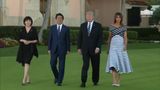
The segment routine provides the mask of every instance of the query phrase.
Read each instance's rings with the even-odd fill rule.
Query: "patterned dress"
[[[111,39],[109,53],[107,62],[106,71],[106,72],[110,72],[112,71],[111,68],[115,68],[117,72],[118,71],[120,73],[127,73],[132,72],[132,68],[128,57],[127,51],[124,51],[124,32],[127,30],[125,26],[122,26],[118,28],[112,25],[109,27],[109,31],[111,32],[112,37]]]

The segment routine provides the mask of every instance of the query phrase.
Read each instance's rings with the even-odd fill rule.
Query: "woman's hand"
[[[24,44],[27,45],[31,44],[30,43],[29,41],[25,40],[24,39]]]
[[[126,45],[125,47],[124,45],[123,51],[126,51],[127,49]]]
[[[30,44],[30,41],[28,41],[24,39],[20,39],[20,42],[22,42],[26,45]]]

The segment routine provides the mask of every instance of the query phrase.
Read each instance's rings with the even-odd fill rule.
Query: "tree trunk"
[[[50,11],[51,7],[51,1],[53,0],[47,0],[46,11],[43,18],[43,23],[41,27],[40,31],[38,35],[39,41],[41,44],[43,41],[43,37],[42,39],[43,33],[43,32],[46,28],[47,30],[48,25],[48,21],[50,16],[50,13],[51,9]]]

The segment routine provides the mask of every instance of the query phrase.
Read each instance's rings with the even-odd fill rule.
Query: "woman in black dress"
[[[38,53],[36,45],[38,41],[38,37],[36,29],[35,30],[32,26],[33,21],[31,17],[27,16],[26,16],[23,21],[24,25],[25,25],[21,30],[19,36],[19,47],[17,55],[17,62],[21,63],[24,68],[24,74],[22,82],[22,85],[25,85],[30,83],[29,70],[30,63],[32,59],[33,55],[37,57],[38,57]]]

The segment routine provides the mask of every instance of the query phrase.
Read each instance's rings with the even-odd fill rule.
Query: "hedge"
[[[7,38],[5,37],[17,40],[18,39],[18,35],[20,30],[21,27],[22,29],[22,26],[0,26],[0,38]],[[38,26],[34,27],[39,31],[40,27]]]
[[[4,38],[8,37],[6,38],[18,39],[18,36],[19,30],[17,29],[21,27],[13,26],[1,26],[0,29],[0,38]]]
[[[9,47],[15,46],[19,44],[18,41],[10,38],[0,38],[0,48]]]
[[[160,40],[160,31],[159,33],[157,28],[128,28],[128,31],[136,31],[138,34],[138,40]]]
[[[73,45],[77,44],[77,42],[79,30],[70,30],[70,34],[71,44]],[[137,32],[133,31],[128,31],[128,38],[132,40],[136,40],[138,35],[137,36]],[[43,37],[44,43],[47,44],[48,36],[49,30],[44,30],[43,34],[44,32]],[[107,43],[106,42],[108,38],[108,31],[107,30],[103,30],[103,43]]]
[[[129,40],[160,40],[160,32],[158,32],[157,28],[128,28],[128,36]],[[18,40],[16,39],[18,39],[18,34],[20,30],[20,28],[23,26],[0,26],[0,38],[7,38],[5,37],[9,38]],[[77,44],[77,39],[79,28],[80,27],[70,27],[70,32],[71,44]],[[103,28],[103,43],[105,43],[107,41],[108,37],[108,28]],[[48,31],[50,30],[44,30],[43,39],[45,40],[42,42],[47,43],[48,37]],[[38,26],[34,27],[38,30],[36,31],[39,31],[40,27],[41,26]]]

